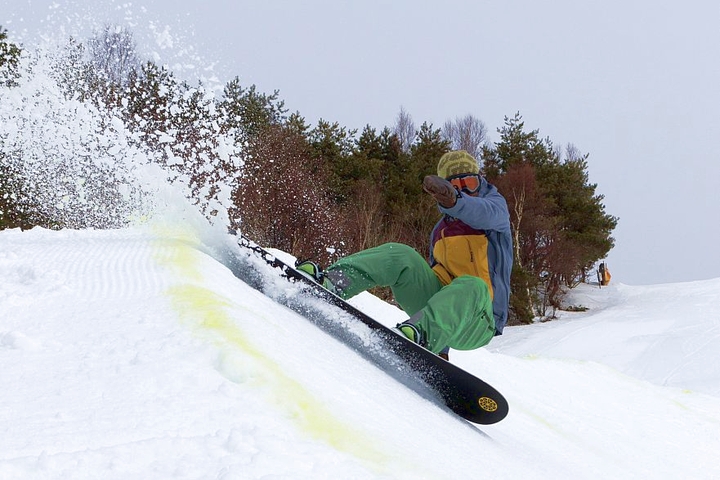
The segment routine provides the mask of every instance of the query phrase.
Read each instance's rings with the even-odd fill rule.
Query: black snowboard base
[[[321,328],[350,346],[401,382],[423,396],[440,402],[460,417],[477,424],[491,424],[499,422],[508,414],[509,406],[505,398],[489,384],[409,340],[401,334],[385,326],[321,286],[305,275],[240,234],[238,244],[243,254],[254,255],[280,271],[281,275],[289,281],[299,283],[310,294],[304,299],[294,296],[276,300],[304,316]],[[370,346],[348,330],[344,323],[328,317],[317,304],[313,307],[313,299],[338,307],[348,316],[350,321],[359,321],[368,327],[378,340]],[[263,291],[263,281],[260,274],[250,276],[246,270],[243,275],[235,274],[258,290]]]

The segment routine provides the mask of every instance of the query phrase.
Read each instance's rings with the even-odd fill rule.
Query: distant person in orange
[[[598,279],[600,286],[604,286],[608,285],[611,279],[611,275],[609,269],[603,261],[599,266],[598,271]]]

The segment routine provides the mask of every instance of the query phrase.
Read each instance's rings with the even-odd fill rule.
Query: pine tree
[[[279,91],[275,91],[270,95],[264,94],[258,91],[254,84],[247,88],[241,86],[238,76],[225,85],[223,98],[218,104],[222,126],[224,132],[233,132],[236,144],[242,145],[260,135],[267,127],[284,124],[287,111],[284,106],[284,101],[279,99]],[[295,121],[301,118],[299,114],[294,117]]]
[[[560,304],[566,287],[575,285],[582,280],[595,262],[604,257],[613,245],[612,230],[617,226],[617,218],[606,214],[602,202],[603,197],[595,193],[596,185],[589,183],[587,171],[587,155],[582,156],[573,148],[569,149],[567,158],[562,159],[549,139],[541,139],[537,130],[526,133],[521,115],[517,114],[512,118],[506,118],[504,127],[498,130],[502,139],[493,147],[487,146],[483,149],[484,171],[489,180],[498,186],[508,202],[515,241],[514,268],[511,287],[513,292],[512,309],[514,321],[529,322],[535,316],[552,316]]]
[[[6,156],[3,150],[2,137],[0,140],[0,229],[27,226],[19,210],[14,194],[17,190],[16,177],[10,170],[10,165],[5,163]],[[0,88],[9,88],[17,85],[16,81],[19,77],[18,64],[21,51],[18,46],[7,41],[7,31],[0,26]]]
[[[19,77],[19,73],[18,69],[20,60],[21,50],[17,45],[8,41],[7,31],[0,25],[0,86],[10,87],[17,86],[17,81]]]
[[[354,150],[356,131],[343,127],[337,122],[331,123],[320,118],[316,127],[308,132],[307,138],[310,145],[312,157],[319,160],[329,168],[329,180],[327,185],[335,202],[341,205],[347,203],[352,196],[353,184],[358,179],[358,172],[355,164],[351,161]]]

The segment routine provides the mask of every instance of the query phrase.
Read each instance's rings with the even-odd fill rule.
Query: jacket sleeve
[[[505,199],[494,187],[486,196],[478,197],[469,196],[463,193],[457,200],[456,205],[450,208],[439,207],[442,212],[460,220],[469,226],[476,229],[506,232],[510,232],[510,221],[508,208]]]

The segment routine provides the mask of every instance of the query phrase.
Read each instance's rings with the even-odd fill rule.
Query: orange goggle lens
[[[448,181],[457,189],[471,194],[476,193],[479,189],[481,184],[479,175],[469,174],[471,175],[463,175],[455,176],[448,178]]]

